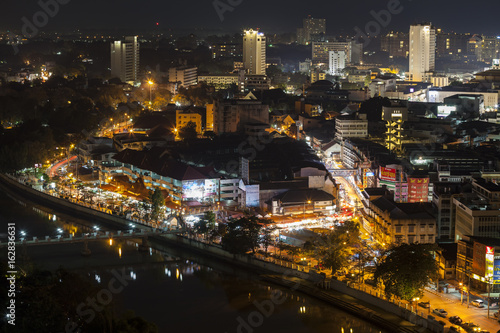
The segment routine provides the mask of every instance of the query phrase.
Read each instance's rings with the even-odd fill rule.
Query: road
[[[435,319],[445,321],[447,325],[452,325],[447,318],[451,316],[458,316],[465,322],[471,322],[481,327],[481,329],[489,331],[491,333],[495,333],[500,329],[500,325],[497,320],[492,317],[494,312],[498,311],[498,306],[490,309],[490,315],[492,318],[488,319],[487,316],[487,307],[482,308],[478,308],[471,305],[467,308],[467,303],[461,304],[460,294],[455,292],[455,293],[444,294],[426,290],[421,301],[429,301],[431,306],[430,314],[437,318]],[[437,315],[432,314],[432,309],[441,309],[441,308],[447,311],[448,315],[446,319],[439,319]],[[429,313],[429,309],[425,309],[421,307],[417,307],[420,314],[422,312],[425,314]]]

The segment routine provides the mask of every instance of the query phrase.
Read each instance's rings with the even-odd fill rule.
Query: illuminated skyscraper
[[[435,67],[436,39],[435,30],[429,22],[424,24],[419,24],[411,25],[410,30],[409,59],[409,72],[411,81],[426,81],[430,73],[434,71]]]
[[[243,42],[243,63],[245,71],[250,75],[266,75],[266,38],[262,32],[251,30],[244,31]]]
[[[137,36],[127,36],[124,41],[115,41],[111,43],[111,76],[120,78],[121,82],[134,82],[138,80],[139,56],[139,45]]]
[[[306,45],[313,41],[320,41],[316,38],[326,35],[326,19],[318,19],[307,16],[309,17],[303,20],[303,27],[297,30],[297,40],[299,44]]]

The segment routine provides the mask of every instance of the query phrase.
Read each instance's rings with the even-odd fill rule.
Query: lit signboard
[[[216,196],[218,188],[217,184],[217,180],[213,179],[204,179],[200,180],[182,181],[182,198],[188,200],[202,200]]]
[[[500,284],[500,259],[496,259],[494,260],[493,277],[493,284]]]
[[[486,246],[486,266],[486,275],[485,277],[489,280],[493,277],[494,273],[494,248],[489,246]]]
[[[380,179],[383,180],[392,181],[396,181],[396,169],[381,167],[380,170]]]
[[[412,203],[419,202],[428,202],[429,180],[429,178],[416,178],[408,177],[408,202]]]
[[[456,112],[457,110],[456,106],[442,105],[441,105],[437,107],[438,114],[436,115],[439,117],[445,117],[449,116],[452,112]]]

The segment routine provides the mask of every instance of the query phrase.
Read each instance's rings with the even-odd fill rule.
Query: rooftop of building
[[[478,179],[474,180],[475,183],[490,192],[500,192],[500,185],[494,183],[481,178]]]
[[[474,74],[477,76],[497,76],[500,80],[500,69],[489,69],[489,70],[481,72]]]
[[[277,196],[276,199],[279,199],[282,203],[286,203],[293,204],[293,203],[300,204],[309,202],[326,201],[332,201],[335,199],[333,195],[326,192],[322,190],[312,189],[298,189],[296,190],[290,190],[284,193]]]
[[[151,148],[153,149],[140,151],[126,149],[115,155],[113,159],[125,164],[129,164],[141,169],[150,171],[162,176],[172,178],[180,181],[189,180],[195,180],[217,178],[217,174],[212,167],[194,167],[171,158],[171,154],[163,154],[167,151],[162,148]]]
[[[435,220],[434,216],[429,213],[432,211],[432,203],[397,203],[385,197],[380,197],[370,202],[375,206],[379,208],[382,212],[388,212],[391,219],[402,220]]]

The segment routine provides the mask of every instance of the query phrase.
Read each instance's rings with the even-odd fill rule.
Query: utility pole
[[[491,281],[492,280],[488,279],[488,305],[487,314],[487,318],[490,318],[490,297],[491,285]]]

